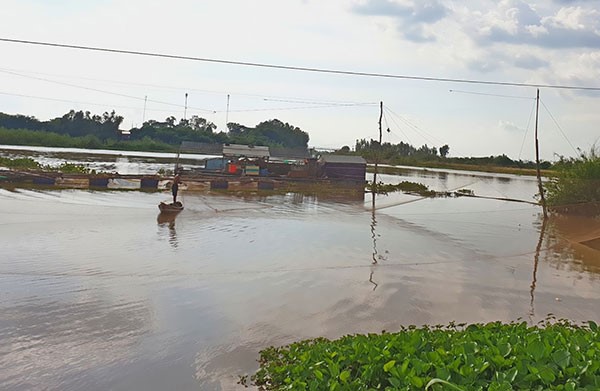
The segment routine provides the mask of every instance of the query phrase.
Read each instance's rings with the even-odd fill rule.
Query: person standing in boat
[[[171,189],[173,197],[173,202],[174,204],[177,203],[177,199],[179,184],[181,184],[181,178],[179,173],[177,171],[176,174],[173,180],[171,187]]]

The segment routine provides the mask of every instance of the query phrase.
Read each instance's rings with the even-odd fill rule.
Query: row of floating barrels
[[[171,180],[163,180],[155,178],[137,178],[75,177],[49,177],[37,176],[32,178],[34,185],[55,186],[63,188],[88,189],[106,189],[135,190],[139,189],[146,190],[162,190],[170,188]],[[195,191],[210,190],[273,190],[275,186],[274,182],[266,180],[252,181],[212,180],[208,181],[184,181],[179,187],[180,190],[191,190]]]

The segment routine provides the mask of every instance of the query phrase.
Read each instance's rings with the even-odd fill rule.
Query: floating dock
[[[232,192],[262,192],[266,191],[283,192],[340,192],[346,195],[353,194],[362,199],[365,189],[365,182],[322,178],[317,179],[293,178],[223,175],[184,175],[179,187],[180,191],[205,192],[209,191]],[[169,189],[172,181],[171,177],[139,175],[99,174],[65,174],[53,172],[23,171],[8,171],[0,171],[0,187],[10,188],[35,187],[52,189],[124,190],[155,191],[164,191]]]

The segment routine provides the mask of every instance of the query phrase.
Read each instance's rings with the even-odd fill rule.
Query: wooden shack
[[[321,176],[333,179],[364,182],[366,179],[366,160],[359,156],[333,155],[322,155],[319,160],[319,164]]]

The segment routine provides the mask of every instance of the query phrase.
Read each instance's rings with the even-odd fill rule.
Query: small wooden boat
[[[182,203],[178,201],[177,202],[168,204],[164,202],[161,202],[158,206],[160,211],[166,213],[171,212],[169,213],[179,212],[183,210],[184,208]]]

